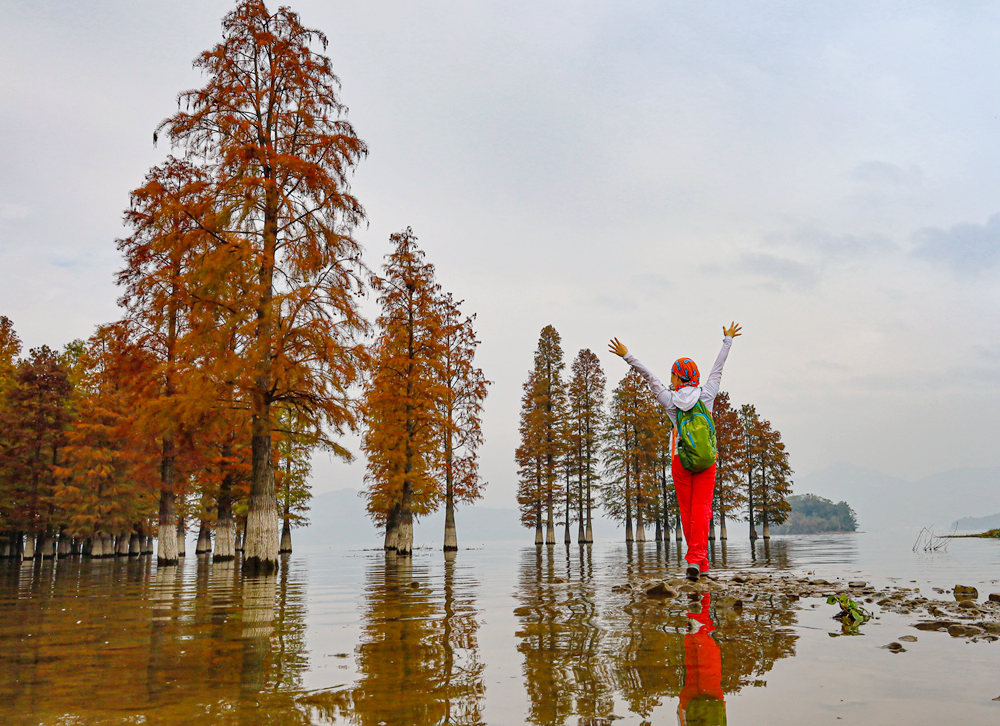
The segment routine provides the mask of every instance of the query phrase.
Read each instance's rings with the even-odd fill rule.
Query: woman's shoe
[[[696,582],[698,581],[700,574],[700,568],[695,564],[689,564],[686,571],[686,577],[689,581]]]

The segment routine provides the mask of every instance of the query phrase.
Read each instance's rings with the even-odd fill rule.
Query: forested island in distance
[[[857,530],[857,518],[853,509],[844,500],[834,504],[831,500],[814,494],[788,495],[787,500],[791,507],[791,511],[783,524],[773,527],[773,534],[810,534],[840,532],[853,532]]]

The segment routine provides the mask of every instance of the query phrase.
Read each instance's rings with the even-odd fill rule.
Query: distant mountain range
[[[927,476],[914,481],[847,464],[838,464],[821,471],[795,478],[793,490],[796,494],[813,493],[836,502],[845,501],[856,511],[859,529],[865,531],[898,530],[912,535],[927,526],[940,535],[956,530],[976,533],[1000,526],[1000,514],[989,517],[971,517],[970,513],[1000,511],[1000,468],[958,469]],[[292,531],[295,544],[377,547],[382,545],[382,534],[365,514],[364,502],[353,488],[317,494],[312,502],[309,526]],[[488,508],[476,505],[457,508],[459,547],[473,547],[485,542],[508,541],[533,542],[533,532],[521,527],[516,509]],[[415,525],[414,546],[440,547],[443,539],[444,513],[440,511],[422,519]],[[596,517],[594,527],[598,539],[623,537],[623,531],[601,517]],[[556,538],[561,542],[562,531],[559,527]]]
[[[1000,513],[989,516],[981,517],[965,517],[952,523],[952,528],[961,531],[969,531],[979,533],[994,529],[1000,528]]]
[[[355,489],[342,489],[317,495],[312,500],[309,514],[310,524],[304,528],[293,530],[293,544],[374,547],[382,546],[382,533],[367,515],[364,501]],[[517,540],[530,543],[534,534],[520,526],[518,512],[513,509],[500,509],[475,506],[459,506],[456,510],[456,523],[460,547],[471,547],[486,542]],[[444,524],[443,510],[420,519],[414,527],[414,546],[441,546],[443,542]]]
[[[940,534],[947,533],[972,513],[1000,511],[1000,468],[962,468],[929,475],[913,481],[848,464],[837,464],[819,472],[795,478],[793,490],[797,493],[814,493],[836,502],[844,500],[856,511],[860,531],[903,530],[916,533],[922,527],[928,527]]]

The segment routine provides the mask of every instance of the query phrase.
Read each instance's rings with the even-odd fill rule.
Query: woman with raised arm
[[[609,351],[625,359],[646,381],[655,397],[665,409],[674,429],[672,440],[672,473],[687,550],[685,560],[688,564],[686,575],[689,580],[697,581],[702,573],[708,570],[708,534],[711,518],[716,475],[715,457],[716,445],[714,426],[710,413],[720,388],[722,371],[733,339],[741,334],[741,326],[733,322],[728,328],[723,326],[724,341],[704,387],[700,383],[700,374],[697,365],[689,358],[680,358],[673,363],[671,370],[671,386],[666,386],[615,337],[609,342]]]

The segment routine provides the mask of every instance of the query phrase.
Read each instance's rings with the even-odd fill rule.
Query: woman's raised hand
[[[609,351],[621,357],[623,357],[628,354],[628,348],[616,338],[613,338],[609,343]]]
[[[723,325],[723,330],[724,336],[734,338],[741,335],[742,326],[738,324],[734,320],[728,328]]]

